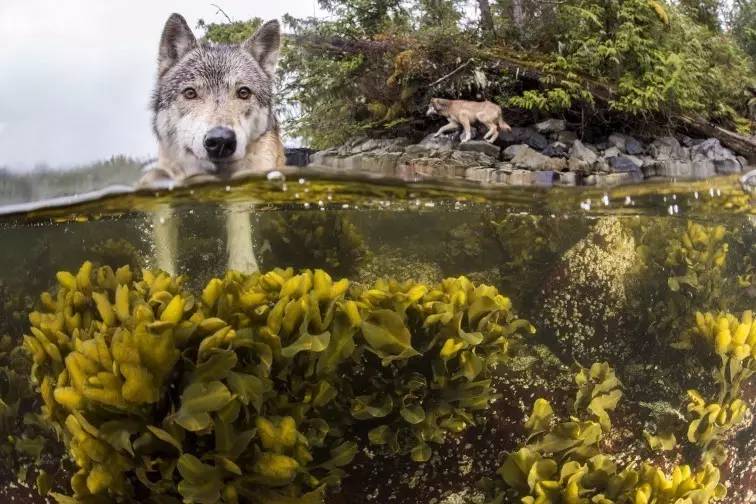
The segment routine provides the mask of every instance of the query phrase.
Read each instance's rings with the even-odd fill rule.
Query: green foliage
[[[752,82],[754,78],[746,58],[727,37],[713,35],[711,29],[680,13],[677,8],[656,1],[634,0],[617,3],[592,0],[563,3],[557,12],[562,30],[558,37],[559,53],[543,68],[553,76],[554,88],[536,92],[512,100],[513,105],[549,110],[569,108],[575,100],[588,102],[582,77],[594,79],[616,89],[609,99],[610,108],[631,114],[694,112],[725,121],[735,121],[744,110],[743,91],[745,83]],[[555,89],[563,92],[554,94]]]
[[[286,19],[293,32],[283,56],[284,101],[297,110],[288,120],[290,130],[319,149],[341,143],[368,130],[388,130],[408,124],[423,112],[430,95],[470,99],[489,98],[514,107],[552,112],[586,106],[605,107],[630,116],[666,118],[677,113],[695,113],[745,133],[752,127],[748,118],[748,86],[755,83],[752,63],[734,41],[736,37],[744,48],[750,47],[752,5],[746,1],[735,13],[732,32],[720,31],[717,0],[672,5],[662,0],[570,0],[565,2],[499,1],[492,7],[497,36],[481,34],[478,23],[466,23],[462,3],[427,0],[367,2],[338,1],[321,1],[330,14],[329,19]],[[523,68],[535,69],[540,75],[538,86],[498,60],[499,55],[523,61]],[[601,103],[591,94],[598,88]]]
[[[234,21],[227,23],[206,23],[204,20],[200,19],[197,26],[205,32],[204,39],[213,43],[228,44],[239,44],[243,42],[253,35],[258,28],[262,25],[263,21],[261,18],[254,18],[247,21]]]
[[[721,32],[720,17],[724,6],[720,0],[680,0],[681,10],[693,20],[699,24],[709,28],[713,33]]]
[[[582,369],[575,375],[575,383],[579,386],[573,406],[575,413],[586,410],[596,418],[604,431],[608,432],[611,428],[611,423],[607,411],[614,410],[622,397],[621,384],[615,374],[614,370],[606,363],[594,363],[590,369]]]
[[[77,273],[59,271],[57,292],[41,294],[42,310],[30,313],[31,327],[22,344],[33,360],[32,374],[41,394],[43,419],[61,435],[78,470],[70,481],[76,502],[102,502],[105,498],[130,499],[142,494],[164,502],[186,501],[204,503],[319,501],[326,486],[337,486],[358,448],[354,441],[362,421],[371,427],[367,440],[422,462],[430,459],[433,445],[475,423],[475,413],[487,408],[493,395],[489,370],[505,357],[509,343],[534,328],[514,315],[510,301],[491,286],[476,286],[463,277],[430,286],[411,282],[379,281],[372,286],[351,285],[347,280],[334,281],[324,271],[281,269],[246,276],[235,272],[210,280],[199,296],[185,290],[182,278],[146,271],[137,280],[127,265],[114,271],[85,262]],[[74,502],[71,498],[56,494],[59,502]]]
[[[742,49],[750,56],[752,65],[756,67],[756,0],[737,0],[734,2],[735,10],[732,22],[732,33]]]

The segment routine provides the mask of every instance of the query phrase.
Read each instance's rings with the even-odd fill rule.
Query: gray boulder
[[[534,177],[534,172],[527,170],[513,170],[508,176],[507,184],[515,186],[527,186],[532,185]]]
[[[483,141],[469,141],[460,144],[457,149],[461,151],[468,151],[479,152],[485,154],[494,158],[498,158],[501,150],[499,146]]]
[[[599,187],[609,187],[626,184],[641,182],[643,178],[642,174],[638,170],[638,172],[611,173],[607,174],[600,174],[596,175],[596,185]]]
[[[598,159],[598,155],[579,140],[576,140],[573,144],[570,150],[570,156],[568,164],[570,171],[578,171],[587,172],[591,171],[594,164]]]
[[[571,146],[578,138],[576,133],[572,131],[560,131],[556,136],[556,141],[568,145],[566,146]]]
[[[496,170],[493,168],[468,168],[465,172],[465,178],[469,180],[477,181],[486,184],[496,182]]]
[[[542,155],[543,154],[550,157],[556,157],[567,158],[569,155],[569,149],[567,145],[563,143],[557,141],[550,144],[542,151]]]
[[[619,156],[621,153],[619,148],[615,146],[612,146],[605,150],[603,156],[606,159],[613,158]]]
[[[540,133],[555,133],[563,131],[566,129],[566,121],[561,119],[556,119],[552,118],[539,123],[535,125],[536,131]]]
[[[543,135],[539,133],[534,133],[528,137],[525,141],[526,144],[534,149],[541,151],[547,147],[549,142],[547,138]]]
[[[533,185],[541,187],[550,187],[554,185],[559,179],[559,174],[556,172],[551,170],[533,171],[533,177],[532,181]]]
[[[539,133],[534,128],[529,128],[513,127],[511,131],[504,131],[500,133],[499,138],[501,143],[505,146],[516,144],[525,144],[539,151],[544,149],[548,145],[548,141],[545,136]]]
[[[450,161],[464,167],[493,167],[497,161],[497,159],[480,152],[472,151],[462,151],[458,150],[452,152],[450,158],[449,156]]]
[[[742,173],[743,167],[740,163],[735,157],[731,159],[720,160],[714,161],[715,167],[716,172],[720,174],[733,174]]]
[[[713,161],[715,169],[717,173],[726,174],[740,173],[742,167],[740,162],[732,151],[722,146],[718,139],[711,138],[691,147],[691,153],[694,161],[699,161],[703,159],[707,159]]]
[[[530,148],[524,144],[516,144],[508,147],[503,151],[503,158],[508,161],[513,159],[519,152],[520,150]]]
[[[400,152],[411,143],[409,139],[405,137],[389,138],[378,139],[374,138],[357,137],[340,147],[338,153],[343,156],[359,154],[369,152]]]
[[[628,135],[617,133],[615,133],[609,136],[608,141],[609,144],[617,148],[622,152],[632,155],[641,155],[645,150],[643,144],[633,137]]]
[[[540,153],[528,147],[518,150],[515,156],[511,159],[511,163],[518,168],[536,171],[544,170],[561,171],[567,167],[566,160],[558,158],[551,158]]]
[[[320,166],[329,166],[330,162],[338,156],[338,149],[334,148],[324,150],[313,153],[310,157],[310,164]]]
[[[425,137],[418,145],[437,150],[452,150],[459,143],[455,135],[443,135],[436,137],[432,134]]]
[[[636,156],[643,154],[646,150],[644,145],[639,141],[633,137],[626,137],[625,149],[625,153]]]
[[[643,161],[637,157],[629,155],[620,155],[609,159],[609,166],[613,172],[640,172],[643,165]]]
[[[694,158],[691,162],[690,174],[690,178],[697,179],[706,179],[715,176],[717,172],[715,162],[702,156],[694,156]]]
[[[576,186],[579,181],[578,174],[574,172],[568,172],[563,172],[558,174],[558,184],[564,186]]]
[[[660,137],[653,141],[649,148],[649,151],[652,156],[658,160],[662,161],[667,160],[690,160],[690,151],[686,148],[681,146],[677,139],[670,136]]]

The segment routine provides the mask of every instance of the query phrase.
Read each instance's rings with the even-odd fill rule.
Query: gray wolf
[[[155,166],[145,172],[139,185],[145,187],[176,185],[197,181],[232,179],[252,173],[266,172],[282,167],[285,163],[284,151],[273,109],[275,72],[281,45],[280,24],[276,21],[268,22],[242,44],[227,45],[198,42],[184,18],[178,14],[172,14],[165,24],[159,46],[157,81],[152,99],[153,128],[158,140],[158,159]],[[251,243],[250,215],[239,208],[229,208],[227,214],[227,246],[229,253],[229,269],[248,270],[256,268]],[[157,211],[154,224],[158,267],[175,274],[174,260],[178,234],[170,207]]]
[[[471,125],[478,122],[486,126],[488,130],[484,136],[484,140],[493,143],[498,137],[500,131],[511,131],[510,127],[503,119],[501,107],[489,101],[480,102],[461,100],[451,100],[439,98],[431,98],[427,115],[439,115],[448,119],[449,123],[441,127],[434,136],[438,137],[448,131],[457,130],[461,127],[464,131],[461,141],[466,142],[472,138]]]

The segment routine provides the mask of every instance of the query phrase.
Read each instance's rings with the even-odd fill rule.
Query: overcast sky
[[[0,0],[0,164],[19,170],[26,170],[39,163],[60,167],[84,163],[120,154],[144,157],[155,156],[156,148],[150,125],[148,103],[154,80],[159,37],[165,21],[171,12],[181,12],[193,28],[201,17],[210,22],[224,19],[211,4],[217,3],[234,19],[246,19],[254,16],[269,19],[288,13],[302,17],[318,14],[314,0]]]

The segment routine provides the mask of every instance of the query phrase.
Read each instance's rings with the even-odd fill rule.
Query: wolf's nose
[[[224,127],[215,127],[208,132],[204,139],[204,146],[210,159],[220,160],[232,156],[235,151],[237,143],[235,133],[232,129]]]

